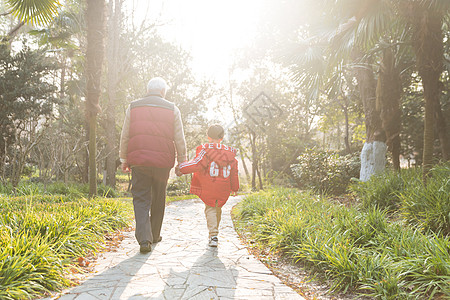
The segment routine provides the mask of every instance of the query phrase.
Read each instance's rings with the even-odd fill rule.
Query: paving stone
[[[96,290],[90,291],[89,294],[97,298],[98,299],[110,299],[113,293],[115,288],[113,287],[109,287],[111,288],[104,288]]]
[[[78,294],[76,298],[74,299],[79,300],[98,300],[98,298],[86,292],[85,292],[81,294]]]
[[[63,294],[65,295],[60,295],[62,296],[57,299],[59,300],[73,300],[79,295],[75,294]]]
[[[185,288],[171,288],[169,287],[164,290],[163,295],[165,299],[180,299],[184,293],[185,292]]]
[[[117,251],[100,254],[96,263],[94,273],[85,275],[85,280],[80,286],[69,289],[44,300],[57,299],[65,300],[132,299],[140,300],[147,299],[171,300],[176,299],[259,299],[300,299],[304,299],[289,287],[285,285],[263,264],[247,251],[235,232],[230,215],[231,207],[240,201],[240,197],[232,197],[224,207],[219,236],[219,248],[208,248],[208,234],[204,212],[204,205],[199,199],[174,202],[167,205],[161,233],[163,237],[162,241],[154,245],[153,250],[145,255],[139,253],[139,247],[132,232],[124,232],[125,237]]]

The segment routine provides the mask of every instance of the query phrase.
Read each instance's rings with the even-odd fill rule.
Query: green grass
[[[398,210],[401,205],[400,193],[404,191],[412,185],[417,185],[421,180],[421,168],[415,169],[406,169],[399,172],[392,170],[388,170],[384,173],[372,176],[369,181],[365,182],[357,181],[350,185],[350,190],[357,194],[361,201],[363,206],[367,208],[372,206],[393,211]]]
[[[58,290],[70,284],[66,276],[70,266],[78,258],[100,250],[103,244],[105,235],[128,226],[132,219],[132,207],[129,202],[98,198],[89,200],[82,198],[74,200],[70,197],[45,195],[39,196],[0,197],[0,299],[26,299],[35,298],[51,291]]]
[[[59,195],[67,197],[73,200],[83,197],[88,197],[89,191],[89,185],[87,184],[71,182],[69,183],[59,182],[53,182],[46,185],[39,182],[21,181],[15,189],[10,186],[4,186],[0,184],[0,194],[7,195],[25,196],[40,195]],[[110,198],[115,198],[119,196],[119,194],[116,190],[102,184],[98,184],[97,189],[97,194],[99,197]]]
[[[391,214],[401,214],[401,218],[408,222],[411,226],[415,226],[427,231],[432,232],[446,236],[450,236],[450,164],[435,166],[431,171],[431,178],[428,179],[426,184],[421,180],[421,168],[407,170],[403,170],[399,173],[393,171],[389,171],[372,177],[368,182],[357,182],[350,187],[360,200],[365,209],[375,207],[388,210]]]
[[[346,207],[315,196],[310,193],[287,189],[273,189],[244,198],[237,208],[237,227],[249,231],[252,239],[277,250],[281,250],[295,260],[305,263],[314,274],[319,274],[332,282],[332,290],[345,291],[349,290],[379,299],[423,299],[450,296],[450,241],[445,237],[410,226],[401,221],[394,221],[387,215],[387,211],[374,207],[364,209],[356,207]]]
[[[168,203],[176,201],[185,200],[194,199],[198,199],[198,196],[190,194],[186,194],[188,195],[183,195],[167,196],[166,199],[166,203]]]

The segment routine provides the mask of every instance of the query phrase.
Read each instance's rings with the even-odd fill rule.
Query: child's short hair
[[[223,139],[224,135],[224,131],[223,127],[217,124],[213,125],[211,125],[208,129],[207,133],[208,137],[212,138],[213,139]]]

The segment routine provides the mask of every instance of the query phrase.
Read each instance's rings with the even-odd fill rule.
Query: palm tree
[[[372,33],[362,35],[358,32],[368,32],[365,28],[371,26],[354,15],[359,15],[359,11],[367,9],[366,2],[343,0],[345,1],[328,1],[324,11],[330,13],[321,22],[320,33],[306,43],[302,44],[303,49],[296,56],[296,63],[298,68],[295,73],[299,83],[305,85],[312,91],[311,96],[316,98],[321,92],[332,98],[337,96],[335,91],[342,91],[342,87],[345,83],[345,73],[352,73],[357,80],[359,92],[364,109],[366,130],[366,142],[361,152],[362,162],[360,179],[364,181],[369,179],[371,175],[384,169],[386,160],[385,156],[386,150],[386,137],[381,117],[376,105],[376,98],[377,82],[374,70],[375,60],[374,56],[366,55],[369,49],[373,49],[376,45],[376,40]]]
[[[424,133],[423,176],[425,180],[432,165],[432,158],[434,138],[434,124],[436,116],[441,124],[446,122],[441,115],[435,110],[440,108],[439,98],[441,85],[439,79],[443,70],[443,26],[444,18],[449,16],[450,4],[449,0],[403,0],[399,1],[387,0],[367,0],[363,1],[347,0],[326,1],[328,5],[333,4],[343,15],[347,15],[347,20],[343,21],[338,33],[334,35],[332,41],[340,46],[337,52],[342,55],[348,45],[369,45],[384,36],[389,36],[395,28],[403,28],[403,36],[408,38],[401,42],[407,42],[412,45],[416,60],[416,65],[423,84],[425,103]],[[440,132],[442,148],[447,150],[448,138],[446,132]],[[385,94],[397,94],[398,86],[393,92]],[[391,72],[399,72],[394,68],[390,68]],[[444,159],[448,159],[445,151],[443,151]],[[388,58],[383,56],[382,61],[386,62]],[[388,52],[384,51],[384,55],[389,55]],[[391,77],[396,75],[392,74],[386,77]],[[384,71],[389,70],[384,67]],[[348,6],[350,4],[353,9]]]
[[[5,38],[3,38],[3,41],[8,41],[12,39],[23,25],[29,23],[42,25],[47,24],[53,20],[54,16],[58,13],[58,9],[61,5],[59,0],[5,0],[7,4],[11,9],[7,13],[1,14],[4,15],[11,14],[17,17],[20,22],[10,30]]]
[[[87,42],[86,65],[87,86],[86,97],[86,109],[89,122],[89,197],[96,195],[97,191],[96,147],[96,135],[97,115],[101,110],[99,105],[99,101],[101,89],[101,80],[104,51],[105,15],[105,0],[87,0]]]
[[[422,78],[425,102],[424,135],[423,166],[423,176],[424,182],[429,175],[433,162],[434,127],[436,107],[438,109],[440,94],[440,77],[443,71],[443,52],[444,48],[443,35],[443,24],[444,16],[449,12],[450,6],[449,2],[444,0],[423,0],[421,1],[410,1],[405,3],[406,10],[404,10],[406,16],[413,29],[413,48],[416,56],[418,73]],[[441,140],[444,150],[448,138],[444,136],[444,140]]]

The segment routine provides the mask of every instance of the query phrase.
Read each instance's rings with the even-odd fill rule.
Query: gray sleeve
[[[121,133],[120,142],[119,153],[119,157],[122,163],[126,162],[127,160],[127,154],[129,137],[130,119],[130,106],[128,106],[125,117]]]
[[[186,161],[186,144],[183,127],[180,110],[175,105],[174,112],[174,141],[177,154],[177,159],[178,163],[182,163],[182,162]]]

